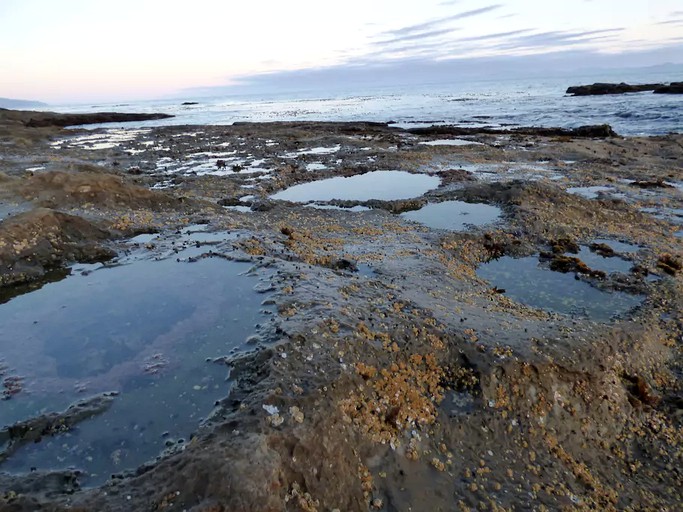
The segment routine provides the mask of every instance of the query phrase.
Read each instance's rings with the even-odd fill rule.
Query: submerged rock
[[[109,409],[117,393],[104,393],[88,399],[80,401],[73,405],[63,412],[43,414],[37,417],[5,427],[0,431],[0,441],[4,446],[0,452],[0,462],[8,457],[22,445],[40,441],[42,437],[55,435],[69,431],[74,426],[80,422]]]

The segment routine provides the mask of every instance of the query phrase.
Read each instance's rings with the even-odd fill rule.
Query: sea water
[[[603,75],[566,78],[490,80],[468,81],[455,76],[450,83],[372,87],[365,86],[334,91],[284,92],[279,93],[167,99],[121,104],[59,105],[49,109],[64,112],[160,112],[177,116],[169,119],[131,123],[112,123],[108,126],[142,127],[170,125],[218,125],[239,122],[296,121],[367,121],[390,122],[403,127],[437,124],[453,124],[463,126],[513,127],[517,126],[574,127],[591,124],[610,124],[621,135],[649,135],[683,131],[683,96],[646,93],[618,95],[571,97],[564,94],[568,86],[603,81],[627,81],[638,83],[679,80],[683,77],[649,74],[609,76]],[[199,103],[190,107],[181,104],[189,98]]]

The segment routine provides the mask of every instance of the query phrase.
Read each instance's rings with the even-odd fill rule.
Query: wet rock
[[[380,200],[370,200],[362,204],[373,209],[379,209],[387,211],[394,214],[398,214],[410,211],[414,211],[424,207],[427,201],[420,199],[409,199],[405,200],[386,201]],[[354,205],[349,204],[349,207]]]
[[[357,265],[353,261],[343,258],[338,259],[334,260],[330,263],[330,267],[337,270],[341,270],[353,272],[357,272],[358,270]]]
[[[579,245],[573,240],[569,238],[559,238],[551,243],[553,253],[558,254],[564,254],[568,252],[575,254],[579,253],[580,249]]]
[[[656,88],[654,91],[655,94],[683,94],[683,82],[673,82],[669,85],[667,85]]]
[[[589,247],[591,251],[596,253],[603,257],[611,257],[615,255],[614,249],[608,245],[604,243],[592,243]]]
[[[239,200],[241,199],[234,197],[230,197],[232,198],[226,198],[220,199],[217,203],[218,205],[226,207],[240,206],[244,206],[244,203]]]
[[[587,125],[572,129],[560,128],[528,127],[524,127],[509,129],[502,129],[482,127],[480,128],[471,128],[447,125],[443,126],[436,126],[421,128],[413,128],[405,131],[418,135],[426,135],[430,136],[439,135],[446,135],[459,136],[485,134],[490,135],[511,135],[509,134],[544,136],[549,137],[559,137],[557,136],[584,138],[606,138],[619,136],[610,126],[606,125]]]
[[[549,261],[549,268],[554,271],[565,273],[574,272],[599,279],[603,279],[606,277],[606,273],[598,270],[594,270],[589,267],[582,261],[576,257],[567,256],[562,254],[558,254],[540,253],[541,261]]]
[[[255,345],[259,344],[263,342],[263,338],[261,336],[257,335],[251,335],[245,339],[245,344],[250,345]]]
[[[55,435],[69,431],[74,426],[82,421],[104,412],[111,406],[116,395],[115,393],[105,393],[88,399],[80,401],[73,405],[63,412],[44,414],[34,418],[7,426],[0,430],[0,442],[4,446],[0,452],[0,462],[6,459],[21,446],[28,443],[39,442],[42,437]]]
[[[463,182],[476,181],[476,177],[470,172],[463,169],[449,169],[444,171],[440,171],[436,174],[441,178],[443,186],[453,183],[459,183]]]
[[[39,501],[57,497],[61,495],[72,495],[80,489],[78,479],[81,474],[77,471],[57,471],[47,473],[37,472],[22,476],[14,476],[4,473],[0,473],[0,507],[4,510],[39,510]],[[6,501],[7,505],[3,502],[3,497]],[[4,504],[9,508],[3,508]]]
[[[629,186],[637,187],[642,189],[659,188],[674,188],[673,186],[665,182],[663,178],[662,179],[650,180],[639,180],[631,182]]]
[[[272,210],[275,206],[275,202],[265,199],[258,199],[253,201],[250,207],[252,211],[257,212],[266,212]]]
[[[624,375],[623,378],[627,381],[628,385],[627,387],[630,394],[629,400],[631,404],[637,406],[640,404],[651,406],[657,405],[661,400],[659,396],[655,394],[644,378],[638,375],[633,376],[629,375]],[[635,403],[634,399],[639,402]]]
[[[140,208],[145,207],[153,210],[174,206],[178,203],[165,194],[133,184],[116,175],[99,172],[73,172],[51,171],[36,174],[16,184],[16,191],[27,200],[31,201],[40,206],[50,208],[62,208],[70,206],[78,207],[88,204],[111,208],[125,206]]]
[[[657,263],[657,267],[665,272],[670,275],[675,275],[683,269],[683,263],[680,257],[678,257],[668,254],[664,254],[659,258]]]
[[[621,94],[653,91],[665,87],[662,83],[647,84],[631,85],[623,82],[618,84],[612,83],[596,83],[589,85],[573,86],[568,88],[566,93],[576,96],[603,95],[614,94]]]
[[[33,113],[29,120],[25,123],[26,127],[32,128],[53,127],[63,127],[79,125],[94,124],[117,122],[135,122],[170,118],[174,117],[173,115],[158,113],[144,114],[146,113],[122,113],[110,112],[87,114],[62,114],[47,112],[41,112],[39,113]]]
[[[449,196],[504,206],[509,223],[489,231],[445,236],[413,231],[381,212],[355,215],[333,211],[323,214],[285,203],[268,213],[233,218],[214,206],[218,199],[236,196],[245,177],[183,176],[183,194],[210,198],[209,220],[247,233],[258,246],[254,254],[267,254],[277,288],[290,287],[286,299],[298,309],[295,317],[277,319],[265,339],[279,344],[244,356],[214,359],[231,367],[229,395],[218,402],[192,442],[172,444],[154,464],[120,474],[114,482],[42,503],[22,503],[22,510],[293,510],[319,502],[318,510],[365,510],[380,498],[385,508],[425,510],[483,507],[486,494],[500,507],[532,508],[541,502],[553,510],[579,503],[594,510],[641,506],[664,511],[679,501],[675,430],[668,410],[657,408],[655,417],[635,411],[669,393],[656,372],[665,367],[670,351],[661,345],[680,340],[678,282],[670,279],[661,286],[642,286],[654,299],[643,304],[643,314],[656,320],[644,326],[638,312],[625,318],[585,324],[578,309],[565,318],[521,308],[490,283],[472,283],[473,269],[490,254],[528,256],[543,247],[551,253],[567,255],[573,245],[599,233],[640,242],[647,251],[633,255],[634,263],[653,266],[650,255],[674,250],[670,231],[629,206],[585,201],[550,183],[463,183],[462,190],[436,190],[431,197]],[[646,150],[678,157],[680,136],[612,141],[536,140],[512,133],[511,145],[477,147],[477,160],[517,159],[516,147],[524,147],[523,161],[572,159],[583,163],[567,168],[567,178],[580,182],[613,176],[607,151],[614,151],[638,149],[637,165],[628,164],[614,179],[672,173],[672,166],[659,166]],[[295,123],[206,128],[207,146],[238,133],[249,150],[272,139],[282,151],[333,144],[339,134],[353,132],[385,158],[385,168],[424,163],[410,161],[409,150],[383,155],[402,130],[319,123]],[[311,254],[311,243],[340,239],[310,269],[280,250],[280,243],[292,236],[302,241],[301,259]],[[364,264],[376,261],[377,273],[371,281],[346,273],[329,271],[326,265],[350,253]],[[162,232],[175,223],[173,208],[154,215]],[[149,141],[186,133],[186,127],[155,129]],[[398,444],[374,445],[369,433],[395,433]],[[344,143],[340,174],[356,170]],[[251,191],[258,196],[268,192],[269,180],[258,180]],[[278,416],[268,420],[261,403],[278,404]],[[436,367],[415,373],[424,356],[434,357]],[[613,276],[593,285],[612,289],[616,280],[634,276]],[[187,140],[199,150],[202,136],[173,139],[178,144]],[[636,451],[628,437],[631,428],[640,432]],[[574,281],[573,277],[544,271],[552,280]],[[0,489],[16,490],[0,477]],[[402,422],[412,425],[409,433],[398,429]],[[122,172],[131,164],[122,158]],[[617,456],[624,448],[628,461]],[[525,279],[512,270],[512,279]],[[300,172],[285,179],[299,180]],[[631,379],[621,377],[625,367]]]
[[[23,387],[23,378],[18,376],[7,376],[2,381],[2,392],[0,396],[4,399],[9,399],[18,394],[22,391]],[[0,377],[2,376],[0,371]]]
[[[47,209],[38,209],[13,217],[0,224],[0,285],[15,285],[40,279],[50,271],[64,266],[71,261],[87,262],[106,261],[116,255],[113,251],[101,245],[104,240],[110,237],[109,233],[82,218]]]

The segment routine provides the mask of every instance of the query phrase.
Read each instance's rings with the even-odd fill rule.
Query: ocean
[[[62,105],[50,109],[62,112],[93,112],[100,111],[161,112],[175,115],[170,119],[137,123],[126,123],[125,128],[174,125],[231,124],[235,122],[302,121],[366,121],[391,122],[400,127],[439,124],[470,126],[514,127],[518,126],[571,127],[593,124],[610,124],[621,136],[655,135],[683,132],[683,96],[646,93],[601,96],[571,97],[564,95],[568,86],[601,81],[639,83],[679,81],[683,76],[664,76],[640,73],[633,76],[578,76],[569,78],[473,81],[454,81],[450,84],[427,84],[420,86],[399,86],[367,88],[339,88],[333,92],[303,91],[194,98],[190,97],[149,101],[86,105]],[[198,102],[192,105],[183,105],[184,102]]]

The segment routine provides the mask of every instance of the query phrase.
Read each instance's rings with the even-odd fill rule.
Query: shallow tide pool
[[[446,202],[428,204],[418,210],[406,212],[401,214],[403,218],[423,224],[430,228],[457,231],[462,231],[471,226],[479,226],[493,223],[500,219],[501,211],[498,207],[477,203],[469,203],[461,201],[444,201]]]
[[[414,174],[402,171],[373,171],[364,174],[347,177],[338,177],[296,185],[273,195],[272,199],[299,202],[342,200],[349,200],[364,201],[373,199],[382,200],[397,200],[418,197],[440,185],[440,178],[422,174]]]
[[[573,273],[559,273],[541,267],[537,257],[514,258],[506,256],[481,265],[477,272],[479,276],[498,288],[503,289],[508,297],[528,306],[562,314],[581,316],[598,321],[607,321],[616,316],[624,314],[641,303],[644,297],[618,292],[604,292],[583,281],[576,279]]]
[[[174,256],[161,260],[130,258],[115,266],[77,266],[74,275],[0,305],[0,352],[6,375],[21,377],[22,390],[10,399],[0,402],[0,428],[50,412],[64,411],[73,402],[104,392],[119,392],[109,410],[79,424],[71,431],[22,447],[0,466],[0,471],[17,472],[71,468],[84,470],[83,484],[92,485],[105,481],[111,474],[134,468],[158,456],[166,446],[185,443],[212,409],[215,401],[229,394],[228,367],[208,360],[232,355],[249,347],[245,341],[265,318],[261,303],[265,297],[253,290],[259,282],[254,276],[243,275],[251,266],[211,256],[191,263],[189,259],[210,251],[199,244],[224,240],[219,234],[188,232],[189,240],[169,252]],[[135,243],[154,243],[155,237],[142,235]]]
[[[462,139],[442,139],[438,140],[435,140],[418,143],[422,145],[433,146],[456,146],[483,145],[483,144],[478,142]]]
[[[587,186],[585,187],[571,187],[566,190],[568,194],[578,195],[587,199],[597,199],[601,194],[615,191],[614,187],[604,186]]]

